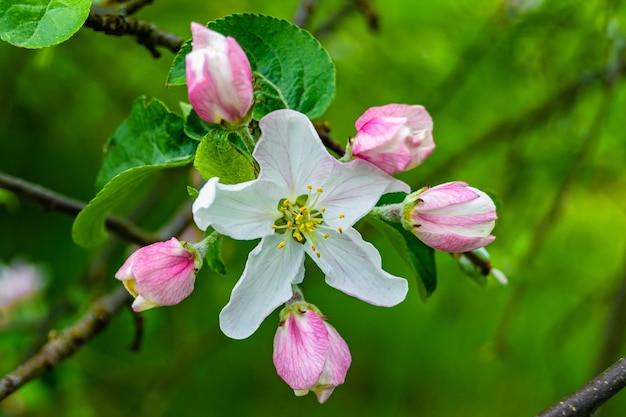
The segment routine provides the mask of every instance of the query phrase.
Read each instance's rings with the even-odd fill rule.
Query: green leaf
[[[256,178],[255,169],[252,160],[240,153],[231,143],[228,136],[237,134],[219,129],[214,129],[203,138],[198,148],[194,162],[195,167],[205,180],[214,177],[219,177],[222,184],[232,184],[244,182]]]
[[[116,175],[131,168],[142,166],[173,164],[180,165],[191,162],[195,153],[198,142],[185,134],[183,118],[169,111],[163,103],[156,99],[150,100],[142,96],[134,102],[129,116],[118,128],[108,142],[105,148],[105,158],[97,177],[96,183],[99,190]]]
[[[122,203],[133,194],[136,189],[149,177],[155,173],[166,168],[182,165],[185,163],[179,162],[175,162],[169,164],[145,166],[132,168],[119,174],[106,184],[102,190],[98,193],[78,215],[73,223],[72,236],[76,244],[86,247],[94,246],[104,241],[108,236],[105,226],[106,217],[113,209]]]
[[[253,113],[254,119],[258,120],[271,111],[283,108],[290,108],[305,114],[310,118],[316,118],[322,115],[332,100],[335,90],[335,68],[327,52],[310,33],[286,21],[266,16],[244,14],[234,15],[209,23],[208,28],[236,39],[248,56],[255,80],[255,105]],[[189,41],[181,49],[175,58],[168,79],[168,85],[181,85],[185,83],[185,55],[191,51],[191,46]]]
[[[211,131],[211,128],[205,124],[195,111],[192,109],[185,119],[184,132],[190,137],[196,140],[200,141],[207,133]]]
[[[437,283],[436,268],[434,257],[434,249],[426,245],[414,235],[410,232],[403,228],[401,224],[384,220],[369,214],[364,219],[369,222],[389,239],[394,247],[415,273],[417,277],[418,288],[423,301],[432,295],[436,288]]]
[[[87,18],[91,4],[91,0],[0,0],[0,38],[5,41],[16,46],[27,48],[42,48],[60,43],[68,39],[79,30]]]
[[[221,258],[221,249],[223,238],[223,236],[217,232],[214,231],[209,234],[208,239],[208,248],[207,252],[205,256],[205,260],[210,269],[220,274],[225,275],[226,273],[226,269]]]
[[[182,46],[177,53],[174,59],[167,77],[166,86],[175,86],[182,85],[186,84],[186,62],[185,64],[186,55],[192,51],[191,39],[182,45]]]

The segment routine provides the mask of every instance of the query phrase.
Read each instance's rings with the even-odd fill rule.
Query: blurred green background
[[[391,310],[370,306],[328,287],[314,265],[309,263],[303,293],[327,315],[351,347],[353,362],[346,381],[323,406],[311,395],[298,399],[275,372],[271,357],[277,314],[270,316],[250,339],[230,340],[219,331],[217,317],[241,272],[246,255],[256,242],[224,242],[227,277],[201,270],[194,293],[179,306],[146,311],[144,343],[137,354],[128,350],[134,331],[130,311],[120,312],[106,331],[44,377],[33,382],[0,404],[0,416],[175,416],[218,415],[249,416],[338,416],[530,416],[553,404],[626,353],[626,132],[626,87],[624,83],[626,8],[620,1],[517,0],[433,1],[388,0],[372,2],[379,16],[379,31],[369,29],[363,13],[352,11],[318,36],[337,66],[337,95],[325,118],[332,126],[331,135],[342,143],[354,132],[354,121],[370,106],[392,103],[424,104],[434,119],[437,149],[421,167],[399,176],[414,188],[458,179],[497,194],[502,205],[490,250],[494,266],[506,272],[511,284],[479,287],[463,275],[449,254],[437,254],[439,282],[435,294],[424,304],[412,279],[407,300]],[[163,87],[174,55],[166,51],[156,60],[130,37],[116,38],[84,28],[64,44],[41,50],[24,50],[0,43],[0,170],[85,201],[92,199],[104,142],[127,115],[136,96],[156,96],[174,110],[187,98],[185,89]],[[45,295],[12,313],[10,324],[0,327],[0,374],[10,372],[44,341],[50,328],[62,329],[77,319],[96,296],[119,285],[112,277],[131,248],[115,240],[91,251],[77,246],[71,240],[72,217],[43,210],[30,201],[20,199],[19,204],[0,206],[0,260],[26,259],[44,266],[49,280]],[[203,2],[158,0],[135,15],[187,39],[190,21],[207,22],[235,12],[261,13],[292,20],[298,2]],[[177,169],[154,181],[166,192],[165,200],[146,187],[150,207],[132,215],[140,225],[155,229],[185,201],[189,171]],[[402,277],[410,274],[388,242],[365,224],[360,231],[381,250],[385,269]],[[350,1],[319,1],[310,25],[314,33]],[[601,409],[600,416],[626,416],[626,393],[620,393]]]

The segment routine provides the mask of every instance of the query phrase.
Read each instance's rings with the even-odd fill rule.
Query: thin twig
[[[343,19],[347,17],[352,11],[356,9],[355,2],[349,1],[341,7],[324,22],[317,27],[313,32],[314,36],[318,39],[333,32]]]
[[[540,413],[535,417],[586,417],[590,416],[603,404],[609,399],[626,386],[626,358],[621,358],[599,375],[573,394],[563,399],[557,404]]]
[[[298,26],[302,28],[306,28],[309,24],[311,17],[316,5],[317,1],[315,0],[301,0],[295,13],[293,19],[293,23]]]
[[[13,192],[19,196],[25,197],[38,203],[46,210],[51,210],[75,216],[87,205],[84,202],[74,199],[29,182],[0,172],[0,187]],[[114,216],[108,216],[105,225],[108,230],[114,233],[123,239],[141,245],[147,245],[156,242],[158,238],[144,231],[136,225],[128,220]]]
[[[329,135],[330,129],[330,125],[326,122],[313,122],[314,126],[323,144],[329,149],[341,156],[345,155],[345,149]]]
[[[369,29],[375,32],[379,30],[379,17],[377,12],[373,6],[372,6],[368,0],[353,0],[356,4],[357,8],[363,15],[366,19]]]
[[[537,127],[551,120],[547,115],[553,117],[560,112],[570,108],[577,102],[577,97],[594,84],[604,79],[609,74],[607,69],[591,72],[563,87],[554,94],[541,103],[516,117],[506,120],[495,125],[475,139],[467,141],[468,145],[458,152],[449,157],[429,172],[429,176],[434,177],[446,176],[451,167],[457,166],[467,162],[467,158],[484,156],[483,150],[487,149],[495,144],[505,142],[509,143],[520,137],[524,127]]]
[[[129,35],[136,37],[138,43],[146,47],[151,53],[154,58],[160,57],[161,53],[157,50],[157,46],[161,46],[166,48],[176,54],[185,41],[181,38],[171,33],[161,30],[154,24],[148,21],[140,20],[130,16],[119,14],[103,14],[92,10],[83,26],[104,32],[105,34],[118,36]]]
[[[154,0],[130,0],[121,4],[120,8],[122,12],[121,14],[131,15],[135,13],[145,6],[152,4]]]
[[[31,380],[38,377],[54,368],[59,362],[70,356],[82,345],[106,328],[114,314],[130,302],[131,298],[124,287],[118,286],[115,290],[95,301],[85,315],[73,325],[57,334],[53,332],[50,333],[49,340],[38,353],[0,380],[0,401],[4,399]]]

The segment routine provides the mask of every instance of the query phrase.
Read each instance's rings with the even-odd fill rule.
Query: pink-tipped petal
[[[187,248],[175,238],[165,242],[159,242],[140,248],[129,257],[116,274],[116,278],[122,280],[129,293],[136,299],[132,306],[135,311],[141,311],[153,307],[178,304],[193,291],[197,269],[201,266],[202,260],[197,258],[197,254]]]
[[[486,246],[496,238],[490,234],[497,218],[495,205],[487,194],[462,182],[451,182],[433,187],[409,197],[405,202],[404,228],[411,230],[426,244],[438,250],[449,252],[466,252]]]
[[[274,350],[273,359],[277,372],[294,391],[296,396],[301,396],[311,391],[315,393],[319,402],[323,403],[329,398],[335,387],[343,383],[351,362],[351,357],[349,349],[346,343],[336,330],[328,323],[315,306],[304,302],[296,302],[285,307],[281,312],[281,322],[274,338]]]
[[[369,108],[358,120],[355,125],[357,133],[352,142],[352,156],[365,160],[389,174],[393,174],[411,169],[422,163],[432,152],[435,147],[432,135],[432,119],[423,106],[415,105],[390,104],[385,106]]]
[[[317,383],[324,368],[329,347],[328,333],[323,320],[312,310],[307,310],[303,312],[295,312],[289,315],[285,321],[279,326],[274,339],[274,354],[273,359],[277,372],[293,390],[308,390]]]
[[[186,71],[189,100],[193,108],[202,119],[210,123],[233,122],[240,121],[249,111],[253,101],[253,95],[252,74],[250,64],[243,50],[233,38],[224,36],[196,23],[192,23],[191,27],[192,35],[192,51],[186,55]]]

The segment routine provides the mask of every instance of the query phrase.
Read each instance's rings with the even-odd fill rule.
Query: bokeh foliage
[[[256,242],[223,241],[227,276],[201,271],[193,295],[179,306],[145,312],[145,336],[139,353],[127,350],[134,334],[130,313],[122,311],[109,329],[45,377],[30,384],[0,405],[0,412],[10,416],[193,416],[201,414],[254,416],[317,415],[530,416],[559,400],[626,352],[626,313],[622,304],[626,285],[626,140],[623,127],[626,92],[622,72],[626,34],[626,7],[618,1],[548,0],[495,0],[418,2],[393,0],[376,2],[381,30],[374,33],[356,12],[319,37],[337,68],[337,94],[324,118],[332,124],[331,136],[341,141],[354,134],[354,121],[368,107],[393,102],[425,105],[434,119],[437,148],[423,166],[400,176],[414,187],[462,179],[481,189],[494,191],[501,203],[495,241],[489,248],[495,265],[507,273],[511,283],[505,288],[492,283],[483,290],[461,274],[450,255],[437,254],[439,284],[433,296],[423,304],[413,281],[408,299],[396,308],[384,309],[366,305],[326,286],[312,263],[303,287],[307,299],[319,306],[350,345],[354,361],[346,381],[323,406],[311,396],[298,399],[275,373],[270,357],[277,318],[269,317],[256,334],[244,341],[232,341],[220,333],[216,318],[243,268],[244,256]],[[49,49],[25,50],[1,42],[0,170],[88,202],[93,196],[104,143],[127,116],[137,96],[157,97],[174,110],[187,95],[183,87],[163,87],[173,56],[166,54],[156,61],[130,38],[114,38],[83,28],[68,41]],[[0,206],[0,259],[7,261],[19,257],[46,264],[50,277],[45,299],[50,320],[18,320],[12,327],[0,329],[0,373],[8,372],[46,338],[48,328],[63,328],[81,314],[95,295],[118,284],[112,277],[129,249],[115,241],[90,251],[76,246],[71,239],[72,218],[54,212],[46,213],[30,202],[21,200],[16,212]],[[189,37],[189,21],[207,22],[237,12],[253,12],[291,19],[297,2],[178,2],[159,0],[136,15],[180,36]],[[137,197],[139,207],[122,208],[143,227],[157,229],[187,198],[189,171],[179,167],[148,183]],[[392,246],[375,229],[363,224],[362,233],[382,251],[385,269],[399,275],[409,275]],[[318,5],[311,25],[319,28],[345,2],[329,0]],[[620,416],[626,408],[626,394],[621,393],[604,407],[604,416]],[[113,263],[101,264],[102,251],[112,253]]]

